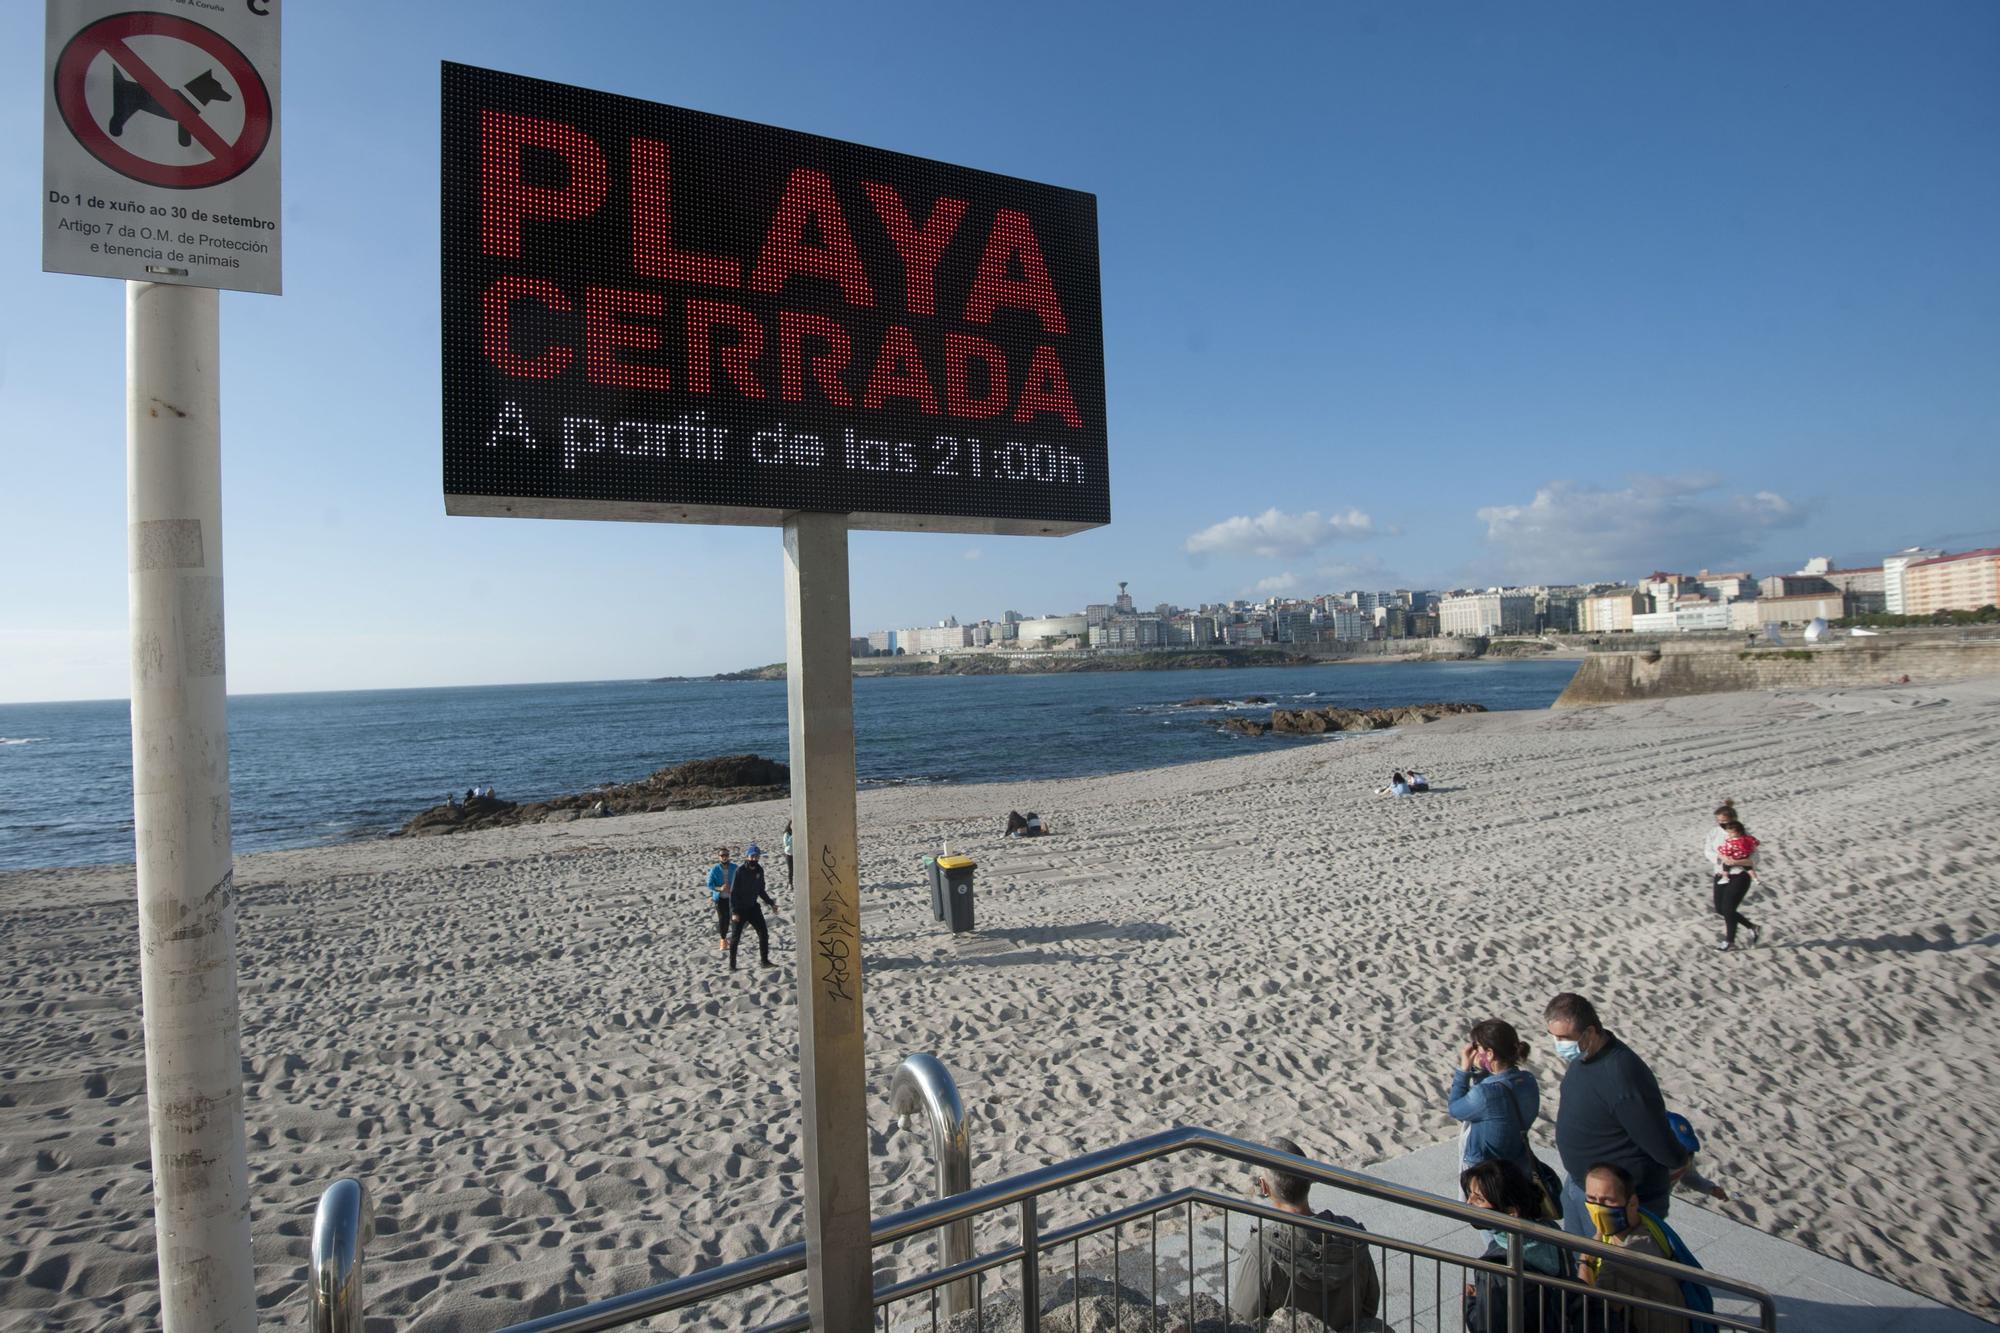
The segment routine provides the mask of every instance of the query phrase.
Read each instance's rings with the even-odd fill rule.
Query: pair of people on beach
[[[717,848],[717,861],[708,872],[706,884],[715,913],[719,937],[719,949],[727,952],[731,972],[738,969],[738,948],[746,924],[755,930],[758,940],[761,966],[776,966],[769,955],[769,931],[761,904],[777,905],[767,892],[759,847],[753,842],[745,848],[743,862],[733,863],[727,846]]]
[[[1412,769],[1407,772],[1397,771],[1393,773],[1388,785],[1382,788],[1376,789],[1376,793],[1397,796],[1405,796],[1428,792],[1430,788],[1429,779],[1422,772]]]
[[[1710,867],[1713,909],[1724,920],[1725,938],[1715,947],[1724,952],[1735,950],[1739,928],[1749,931],[1749,943],[1752,947],[1760,941],[1760,928],[1741,913],[1741,906],[1757,881],[1755,863],[1759,840],[1749,834],[1739,817],[1734,799],[1726,798],[1714,811],[1714,824],[1707,836],[1706,857]]]

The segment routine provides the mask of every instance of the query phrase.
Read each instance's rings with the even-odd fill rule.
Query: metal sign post
[[[851,529],[1060,536],[1110,519],[1096,202],[1089,194],[677,107],[449,63],[442,68],[441,227],[443,486],[446,511],[454,515],[783,526],[785,549],[802,1104],[811,1324],[820,1331],[864,1333],[873,1313],[847,545]]]
[[[136,859],[147,1085],[163,1325],[167,1330],[248,1332],[256,1327],[236,968],[221,550],[218,295],[211,289],[128,282],[128,548],[131,642],[131,709]]]
[[[809,1290],[814,1327],[826,1333],[865,1333],[872,1325],[872,1277],[865,1096],[861,950],[846,515],[798,512],[784,526],[788,699],[793,820],[804,865],[794,880],[794,925],[798,954],[800,1045]]]
[[[44,92],[43,269],[127,280],[128,563],[135,852],[148,1106],[162,1326],[171,1333],[249,1333],[256,1325],[235,945],[220,511],[219,290],[280,291],[279,1],[194,7],[168,0],[48,0]]]

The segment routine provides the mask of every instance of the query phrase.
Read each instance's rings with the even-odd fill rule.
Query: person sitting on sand
[[[738,947],[746,922],[755,930],[758,938],[761,966],[775,966],[769,954],[769,932],[760,901],[776,909],[777,905],[766,891],[760,848],[753,843],[746,847],[743,861],[737,868],[731,883],[728,900],[730,923],[727,939],[730,971],[737,970]]]
[[[1024,816],[1025,822],[1024,837],[1037,837],[1042,835],[1044,831],[1041,817],[1035,812],[1030,811]]]
[[[1376,789],[1376,794],[1386,794],[1396,796],[1408,796],[1413,793],[1408,779],[1402,771],[1397,771],[1392,774],[1388,787]]]
[[[1422,773],[1414,769],[1407,772],[1407,780],[1409,785],[1414,793],[1424,793],[1430,791],[1430,785],[1427,777]]]
[[[1351,1329],[1377,1316],[1381,1298],[1379,1278],[1366,1243],[1297,1226],[1266,1223],[1248,1244],[1230,1292],[1230,1311],[1236,1318],[1254,1322],[1290,1308],[1315,1316],[1332,1329]],[[1309,1206],[1310,1179],[1265,1167],[1256,1174],[1257,1193],[1271,1207],[1285,1213],[1312,1217],[1358,1231],[1362,1225],[1353,1219],[1325,1211],[1314,1213]],[[1269,1140],[1270,1149],[1303,1157],[1303,1150],[1292,1140],[1281,1137]]]
[[[1597,1239],[1633,1252],[1696,1266],[1696,1259],[1665,1221],[1642,1207],[1631,1175],[1617,1164],[1601,1163],[1589,1169],[1586,1180],[1585,1200]],[[1579,1260],[1579,1276],[1605,1294],[1633,1296],[1682,1309],[1712,1311],[1712,1294],[1700,1284],[1678,1280],[1670,1275],[1613,1260],[1586,1257]],[[1627,1308],[1608,1303],[1606,1324],[1611,1333],[1690,1333],[1692,1326],[1688,1316],[1646,1309]]]
[[[708,871],[706,885],[715,915],[718,928],[720,951],[728,948],[731,911],[729,893],[736,870],[730,859],[729,849],[725,846],[717,848],[717,862]]]
[[[1461,1171],[1460,1186],[1468,1205],[1528,1221],[1537,1221],[1543,1203],[1540,1188],[1513,1162],[1494,1158]],[[1585,1330],[1584,1303],[1579,1295],[1532,1283],[1524,1288],[1522,1333],[1556,1333],[1559,1329]],[[1466,1333],[1509,1333],[1507,1279],[1498,1274],[1479,1272],[1465,1286],[1463,1297],[1463,1325]],[[1528,1269],[1554,1278],[1565,1275],[1565,1251],[1555,1230],[1538,1226],[1523,1235],[1523,1262]],[[1510,1252],[1510,1232],[1502,1228],[1481,1229],[1488,1245],[1482,1257],[1485,1262],[1507,1264]]]
[[[1025,818],[1019,811],[1010,811],[1006,821],[1004,836],[1009,837],[1017,837],[1024,836],[1028,826]]]

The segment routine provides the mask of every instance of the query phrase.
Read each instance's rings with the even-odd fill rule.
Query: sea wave
[[[50,738],[44,737],[28,737],[16,738],[0,737],[0,746],[7,746],[26,745],[44,742]]]

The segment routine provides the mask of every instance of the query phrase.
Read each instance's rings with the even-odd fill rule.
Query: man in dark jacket
[[[1366,1244],[1312,1229],[1266,1221],[1249,1241],[1229,1298],[1233,1316],[1253,1322],[1290,1307],[1321,1319],[1331,1329],[1347,1329],[1377,1315],[1380,1303],[1380,1282]],[[1267,1168],[1258,1173],[1258,1193],[1275,1209],[1360,1230],[1360,1223],[1325,1210],[1314,1215],[1309,1206],[1310,1180]],[[1268,1147],[1297,1156],[1305,1155],[1296,1143],[1286,1138],[1274,1138]]]
[[[728,944],[730,970],[737,970],[738,947],[746,922],[754,928],[758,937],[761,966],[775,966],[769,955],[769,938],[767,925],[760,903],[776,904],[766,891],[759,847],[753,843],[745,849],[743,862],[738,866],[729,887],[731,919]]]
[[[1624,1169],[1634,1181],[1643,1207],[1659,1217],[1667,1215],[1672,1187],[1693,1161],[1671,1127],[1656,1079],[1643,1059],[1602,1027],[1592,1003],[1580,995],[1565,993],[1553,997],[1545,1011],[1545,1021],[1557,1053],[1568,1066],[1562,1082],[1555,1140],[1566,1178],[1562,1198],[1565,1231],[1592,1239],[1598,1234],[1585,1206],[1584,1180],[1592,1167],[1606,1162]]]

